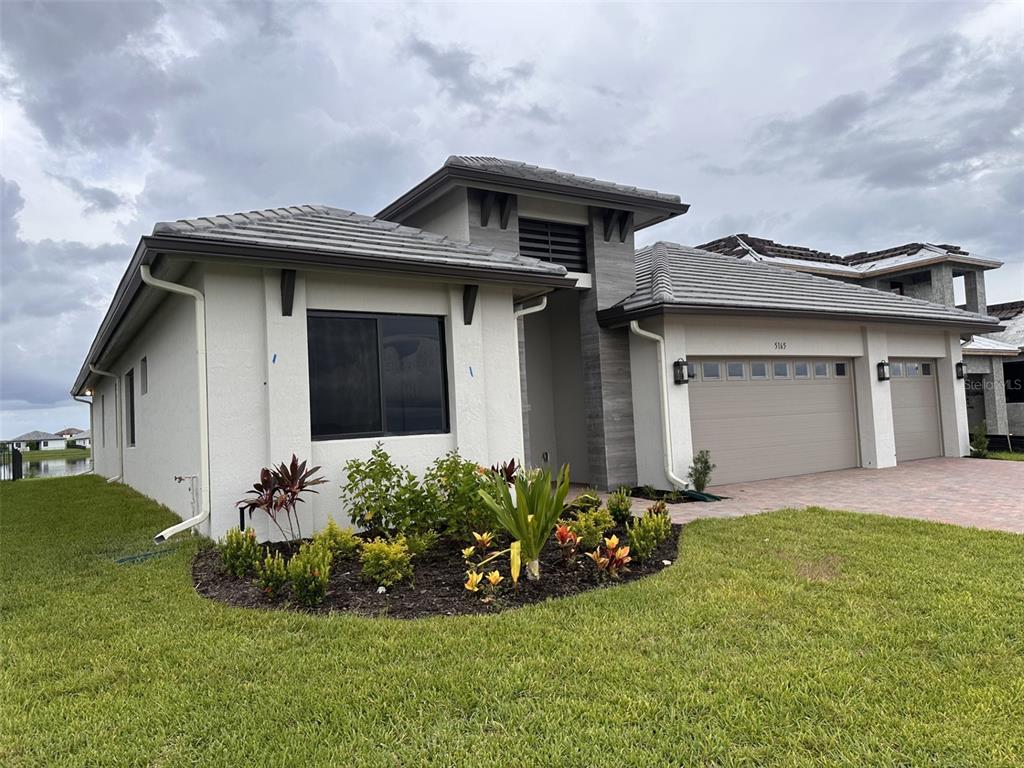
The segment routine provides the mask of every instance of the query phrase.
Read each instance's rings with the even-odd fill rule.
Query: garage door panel
[[[936,368],[934,360],[918,361],[931,364],[932,375],[906,376],[892,376],[891,389],[897,462],[941,456],[941,433],[936,379],[934,375]],[[893,362],[908,362],[895,360]]]
[[[690,398],[693,444],[695,450],[708,449],[716,466],[712,483],[720,484],[778,477],[857,466],[858,459],[852,378],[841,378],[726,381],[696,381],[691,384]]]

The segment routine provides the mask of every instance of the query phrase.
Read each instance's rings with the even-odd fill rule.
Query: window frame
[[[140,362],[140,396],[145,396],[148,392],[148,361],[146,356],[142,356]]]
[[[125,427],[126,447],[136,447],[136,411],[134,377],[134,368],[127,371],[124,375],[125,397],[125,414],[126,420]]]
[[[726,379],[730,381],[742,381],[747,380],[747,363],[740,361],[729,361],[725,363],[726,371]],[[730,366],[740,366],[740,372],[738,375],[734,375],[730,370]]]
[[[919,378],[922,376],[921,369],[921,363],[918,361],[909,361],[904,364],[905,376],[907,378]]]
[[[822,361],[814,361],[811,365],[814,379],[827,379],[832,378],[831,374],[830,363],[827,361]],[[818,366],[824,366],[824,373],[819,375],[818,371]]]
[[[833,364],[833,374],[835,378],[847,378],[849,375],[849,364],[845,361],[835,361]],[[839,366],[842,366],[843,372],[839,373]]]
[[[890,373],[890,378],[904,378],[904,363],[901,361],[889,361]]]
[[[380,437],[398,437],[424,435],[439,435],[450,434],[452,421],[451,414],[448,343],[447,339],[448,331],[447,316],[430,314],[405,312],[368,312],[337,310],[308,309],[306,313],[307,319],[307,337],[309,318],[316,317],[355,319],[373,319],[376,324],[376,333],[379,400],[382,431],[374,431],[317,435],[313,433],[313,421],[311,417],[310,440],[317,441],[347,440]],[[437,430],[405,431],[387,430],[386,403],[384,388],[383,357],[383,337],[380,320],[385,317],[405,317],[426,318],[437,321],[439,330],[439,349],[442,375],[441,388],[441,400],[443,407],[443,427]],[[309,348],[307,339],[307,377],[310,387],[310,407],[313,408],[312,383],[309,368]]]
[[[933,375],[932,366],[931,362],[925,361],[920,362],[921,377],[929,377]]]
[[[751,381],[765,381],[771,379],[770,363],[769,362],[761,360],[751,361],[749,365],[749,377]],[[765,368],[765,372],[763,376],[758,376],[754,374],[754,365],[763,365]]]
[[[715,361],[702,361],[700,365],[701,371],[701,381],[722,381],[721,370],[722,363]],[[706,367],[710,365],[716,366],[718,373],[714,376],[708,376],[706,372]]]
[[[806,361],[794,361],[793,366],[793,376],[794,380],[810,380],[812,377],[812,367],[810,362]],[[806,366],[806,373],[802,375],[798,373],[798,366]]]
[[[772,362],[772,379],[789,380],[793,378],[791,374],[791,363],[787,360],[777,360]],[[777,373],[776,366],[784,366],[785,372],[782,376]]]

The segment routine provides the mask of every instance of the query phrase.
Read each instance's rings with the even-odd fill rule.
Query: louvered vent
[[[519,218],[519,245],[521,254],[561,265],[571,272],[587,272],[586,241],[586,227],[584,226],[522,218]]]

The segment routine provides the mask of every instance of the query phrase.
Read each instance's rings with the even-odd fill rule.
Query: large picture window
[[[335,439],[351,437],[440,433],[449,431],[444,319],[433,316],[310,311],[308,315],[308,344],[312,438],[317,439]]]

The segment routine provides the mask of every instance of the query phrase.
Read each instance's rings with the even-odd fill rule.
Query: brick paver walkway
[[[853,469],[713,487],[708,491],[729,498],[722,502],[676,504],[669,507],[674,522],[688,522],[701,517],[733,517],[785,508],[819,506],[833,509],[893,515],[988,529],[1024,533],[1024,462],[951,458],[938,458],[907,462],[895,468],[877,470]],[[649,503],[638,499],[641,510]]]

